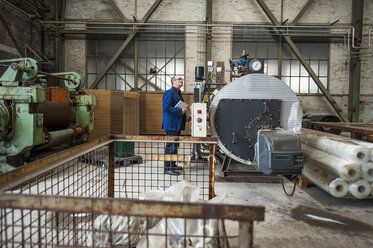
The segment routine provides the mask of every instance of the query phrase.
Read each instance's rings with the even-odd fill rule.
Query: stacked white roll
[[[346,161],[330,154],[326,152],[319,150],[305,144],[302,144],[302,150],[304,153],[304,158],[316,164],[318,164],[330,170],[331,170],[344,180],[348,182],[354,182],[358,180],[361,176],[361,169],[359,165],[355,163],[351,162],[349,163]]]
[[[344,180],[338,177],[338,176],[335,172],[324,166],[316,163],[308,159],[304,159],[304,168],[302,172],[303,176],[305,176],[308,180],[312,182],[320,188],[329,193],[333,196],[339,198],[344,197],[347,195],[349,187],[348,183]]]
[[[348,185],[348,190],[349,194],[359,199],[367,198],[373,195],[373,144],[371,143],[323,132],[303,128],[300,136],[305,159],[313,163],[323,167],[337,175],[339,179],[345,181]],[[315,180],[309,179],[309,180],[317,185],[319,184],[314,182],[320,179]],[[330,193],[336,197],[345,197],[343,196],[337,196]],[[307,163],[305,163],[305,168],[307,167]]]

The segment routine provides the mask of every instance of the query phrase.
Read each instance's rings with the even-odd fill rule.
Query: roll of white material
[[[361,179],[357,181],[349,184],[349,192],[355,197],[359,199],[362,199],[367,198],[370,194],[372,190],[372,185],[365,180]]]
[[[357,140],[353,139],[353,142],[360,145],[368,148],[368,150],[369,148],[371,152],[371,156],[370,161],[373,161],[373,143],[363,141],[359,140]]]
[[[358,145],[351,140],[345,140],[328,136],[320,136],[309,133],[304,132],[300,134],[301,142],[305,144],[329,153],[337,157],[339,157],[349,162],[353,162],[358,164],[362,164],[367,163],[370,159],[371,155],[371,151],[369,148],[359,145]]]
[[[329,193],[333,196],[340,198],[345,196],[348,192],[348,183],[342,179],[337,176],[334,172],[329,169],[331,168],[326,168],[322,165],[316,164],[308,160],[304,160],[304,167],[302,171],[302,175],[320,188]]]
[[[360,166],[355,163],[349,163],[344,160],[334,156],[328,153],[314,148],[304,144],[302,144],[302,149],[304,153],[304,157],[312,161],[314,161],[318,164],[322,164],[327,167],[331,169],[339,176],[343,179],[348,182],[353,182],[358,180],[361,176],[361,170]]]
[[[340,178],[338,178],[329,183],[329,190],[330,194],[336,197],[343,197],[347,195],[349,187],[348,183],[344,180]]]
[[[360,140],[354,139],[353,139],[349,137],[342,136],[329,133],[318,131],[310,129],[302,128],[302,133],[309,134],[317,135],[318,136],[325,136],[330,137],[336,140],[344,141],[348,141],[354,143],[354,144],[363,146],[369,149],[370,151],[370,160],[373,161],[373,143],[368,142]]]
[[[362,177],[365,180],[369,182],[373,182],[373,162],[368,162],[368,163],[361,165]]]

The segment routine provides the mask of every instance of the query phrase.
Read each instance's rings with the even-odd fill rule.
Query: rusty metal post
[[[215,144],[210,144],[209,147],[209,185],[209,199],[211,199],[215,197],[214,187],[215,175]]]
[[[109,149],[108,174],[108,197],[114,197],[114,160],[115,154],[116,142],[111,142],[109,145]]]
[[[253,247],[253,221],[246,222],[244,221],[240,221],[239,224],[239,248],[249,248]]]
[[[182,178],[186,181],[190,182],[190,159],[189,161],[185,161],[184,164],[184,178]]]

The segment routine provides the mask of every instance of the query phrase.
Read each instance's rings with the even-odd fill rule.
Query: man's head
[[[176,88],[180,90],[180,89],[183,85],[183,78],[180,76],[177,75],[173,77],[172,76],[171,81],[172,85]]]

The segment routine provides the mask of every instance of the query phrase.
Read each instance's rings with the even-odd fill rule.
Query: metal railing
[[[0,176],[0,247],[136,247],[200,247],[229,247],[229,243],[237,243],[241,247],[251,247],[253,240],[253,221],[262,221],[264,217],[264,207],[255,207],[214,204],[139,200],[144,192],[156,189],[165,189],[178,182],[185,180],[201,188],[200,198],[207,200],[214,197],[214,181],[215,149],[216,139],[212,138],[170,137],[156,136],[112,136],[96,140],[26,165]],[[177,162],[183,169],[179,175],[164,174],[165,163]],[[239,221],[236,225],[237,229],[233,234],[226,234],[224,226],[225,220]],[[195,161],[191,159],[192,150],[195,143],[201,144],[202,159]],[[178,143],[178,154],[166,154],[165,149],[166,143]],[[121,146],[123,150],[114,148]]]

